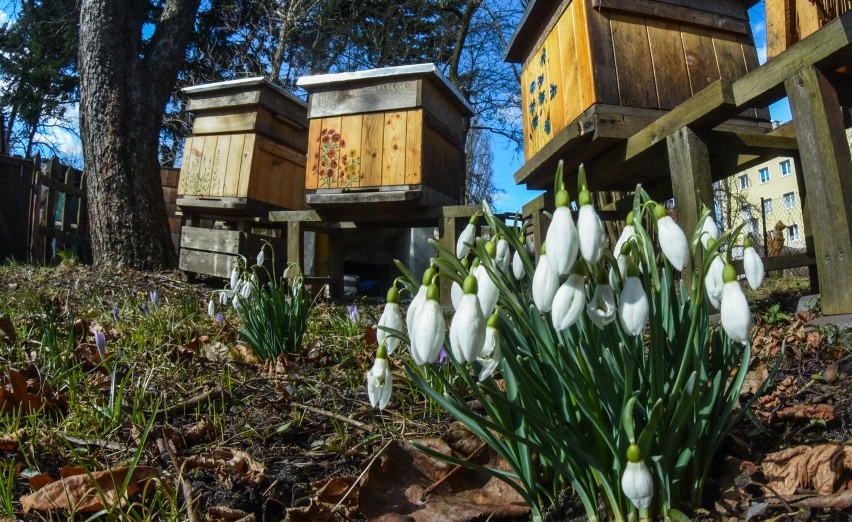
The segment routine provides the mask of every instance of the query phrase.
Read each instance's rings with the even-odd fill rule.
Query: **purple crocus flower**
[[[106,358],[106,339],[105,334],[101,331],[96,331],[94,335],[95,343],[97,349],[100,356],[102,360]]]
[[[224,323],[224,317],[223,313],[217,313],[215,317],[216,320],[219,325],[223,325]]]
[[[350,321],[354,324],[360,324],[360,312],[357,305],[353,305],[349,305],[347,310]]]
[[[112,314],[114,321],[114,322],[118,323],[120,318],[119,315],[119,310],[117,307],[113,307],[112,310]]]
[[[435,363],[439,365],[443,368],[446,368],[448,361],[448,356],[447,352],[443,346],[442,346],[436,358]]]
[[[153,311],[157,311],[159,307],[158,294],[156,290],[152,290],[151,292],[150,290],[150,298],[152,305]]]

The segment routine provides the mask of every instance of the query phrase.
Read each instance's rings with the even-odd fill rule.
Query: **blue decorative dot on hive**
[[[530,86],[530,94],[534,94],[536,89],[536,83],[537,82],[533,81]]]
[[[544,124],[544,129],[546,134],[549,135],[551,132],[551,124],[549,116],[545,121]]]
[[[538,116],[536,115],[535,117],[534,115],[531,121],[531,126],[534,130],[537,129],[538,123]]]
[[[557,92],[557,85],[555,84],[550,84],[550,99],[552,99],[556,96]]]
[[[546,100],[546,96],[544,91],[540,91],[538,95],[538,100],[540,105],[544,105],[544,104]]]
[[[541,65],[545,65],[546,61],[546,48],[542,48],[541,58],[540,59],[540,63]]]

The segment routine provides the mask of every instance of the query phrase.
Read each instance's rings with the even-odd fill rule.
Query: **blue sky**
[[[493,144],[495,185],[505,192],[496,198],[495,207],[499,212],[512,212],[519,211],[523,205],[537,196],[542,191],[531,191],[522,186],[515,185],[513,177],[515,172],[519,169],[523,162],[522,154],[516,153],[514,145],[510,143],[502,137],[496,136]],[[761,64],[765,62],[766,58],[765,10],[763,0],[752,8],[749,13],[759,59]],[[789,106],[785,97],[784,99],[770,106],[771,118],[780,122],[785,122],[791,120]]]

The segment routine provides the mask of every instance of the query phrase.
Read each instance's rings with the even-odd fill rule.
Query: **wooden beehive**
[[[178,205],[183,208],[249,211],[256,208],[304,209],[304,175],[307,138],[307,107],[305,103],[264,78],[250,78],[184,88],[189,99],[187,109],[195,114],[192,136],[186,140],[178,190]]]
[[[306,201],[309,206],[382,203],[410,203],[426,206],[456,204],[463,198],[464,172],[464,139],[467,118],[473,114],[472,109],[458,90],[431,63],[347,73],[302,77],[298,84],[309,92],[309,120],[308,159],[306,171]]]
[[[734,80],[759,66],[747,12],[753,0],[566,0],[532,0],[506,52],[506,61],[523,64],[521,78],[525,159],[542,163],[542,156],[561,153],[570,137],[589,131],[582,126],[596,125],[619,128],[611,135],[627,137],[660,115],[660,110],[670,110],[718,79]],[[750,110],[740,116],[756,122],[768,120],[768,111]],[[553,177],[539,177],[537,182],[526,184],[544,189]],[[517,182],[529,181],[541,173],[526,170]],[[589,116],[597,112],[606,116],[593,121]]]
[[[852,0],[824,0],[817,2],[810,0],[769,0],[765,6],[766,34],[766,50],[767,58],[771,59],[802,39],[813,33],[832,20],[852,9]]]

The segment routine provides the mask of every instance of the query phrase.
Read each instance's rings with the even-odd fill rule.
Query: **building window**
[[[744,174],[738,178],[739,184],[739,186],[741,190],[745,190],[749,188],[750,186],[749,178],[747,174]]]
[[[759,170],[758,172],[759,174],[760,183],[762,184],[766,183],[770,181],[770,175],[768,166],[760,169]]]
[[[766,199],[762,200],[763,207],[763,211],[764,215],[767,215],[772,214],[773,210],[773,200],[771,199]]]
[[[796,205],[796,197],[794,192],[790,192],[783,195],[784,207],[787,209],[793,209]]]
[[[791,162],[789,159],[781,162],[780,163],[781,176],[787,176],[791,174],[792,172]]]
[[[752,207],[751,205],[747,205],[742,208],[741,213],[741,218],[742,220],[747,222],[751,220],[752,218]]]
[[[787,227],[787,240],[790,242],[798,241],[800,239],[800,235],[799,228],[798,224],[794,224]]]

